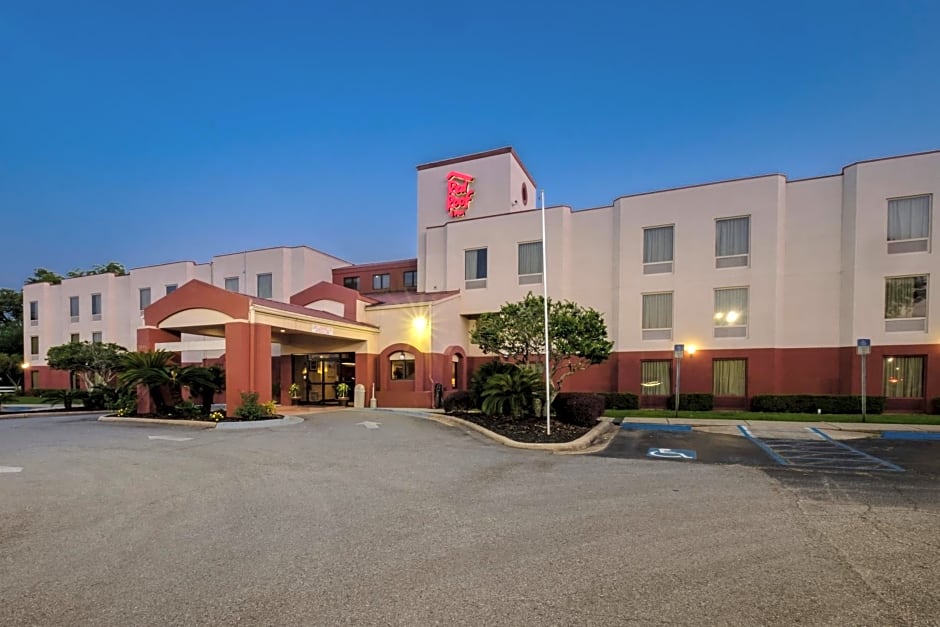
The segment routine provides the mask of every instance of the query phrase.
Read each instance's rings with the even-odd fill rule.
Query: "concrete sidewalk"
[[[769,429],[817,428],[840,431],[875,433],[892,431],[940,432],[940,425],[871,423],[872,422],[860,423],[816,421],[811,422],[795,421],[713,419],[629,417],[616,420],[629,423],[683,425],[688,425],[694,428],[711,427],[721,428],[741,426]]]

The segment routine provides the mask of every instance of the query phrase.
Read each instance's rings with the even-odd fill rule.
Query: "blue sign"
[[[692,460],[698,459],[695,450],[684,449],[662,448],[648,448],[647,457],[661,459]]]
[[[857,346],[860,347],[870,347],[871,345],[871,340],[869,339],[858,339],[857,342]]]
[[[679,352],[683,352],[684,350],[684,344],[675,344],[674,347],[674,351]]]

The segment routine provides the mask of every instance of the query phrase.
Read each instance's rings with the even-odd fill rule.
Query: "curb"
[[[299,416],[296,415],[292,416],[284,416],[281,418],[268,420],[235,422],[224,422],[214,423],[217,430],[236,430],[253,429],[286,426],[302,423],[305,420]]]
[[[15,419],[37,417],[56,417],[78,415],[85,415],[98,413],[102,410],[88,410],[84,411],[72,410],[70,411],[38,411],[9,414],[0,414],[0,420],[9,419]]]
[[[602,421],[588,432],[577,439],[570,442],[558,443],[530,443],[516,441],[491,431],[475,423],[451,416],[436,414],[424,414],[425,418],[453,427],[461,427],[478,432],[503,445],[513,448],[563,453],[583,453],[594,452],[606,447],[619,428],[612,423]]]
[[[151,424],[193,427],[198,428],[216,428],[217,422],[175,419],[144,418],[109,416],[105,415],[96,419],[101,422],[123,423],[134,424]]]

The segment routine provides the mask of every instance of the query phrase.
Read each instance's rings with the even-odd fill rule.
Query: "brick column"
[[[244,322],[230,322],[225,325],[225,353],[226,389],[225,393],[227,412],[232,413],[241,403],[241,393],[253,391],[258,393],[260,402],[271,401],[272,391],[271,362],[271,326]]]
[[[153,327],[143,327],[137,329],[137,351],[141,352],[154,351],[157,343],[168,342],[178,342],[180,339],[180,334]],[[137,389],[138,399],[137,413],[142,415],[151,413],[155,410],[155,405],[150,397],[148,387],[139,385]]]

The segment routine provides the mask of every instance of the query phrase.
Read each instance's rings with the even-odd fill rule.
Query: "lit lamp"
[[[689,344],[691,345],[685,345],[685,353],[691,358],[693,357],[697,350],[697,346]]]

